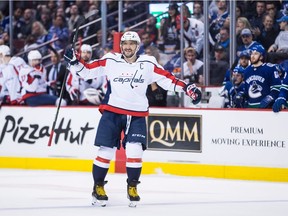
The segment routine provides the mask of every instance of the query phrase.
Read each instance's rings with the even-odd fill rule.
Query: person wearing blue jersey
[[[250,60],[252,64],[245,69],[244,80],[245,83],[244,88],[245,89],[242,95],[246,99],[248,108],[271,108],[274,102],[277,98],[279,94],[279,89],[281,85],[281,79],[280,79],[277,67],[275,64],[267,63],[262,63],[265,56],[265,50],[262,45],[258,45],[251,48],[251,56]],[[241,97],[241,93],[237,95]]]
[[[235,67],[232,72],[232,79],[226,82],[222,95],[225,99],[224,108],[242,108],[246,105],[244,105],[244,100],[236,95],[240,92],[244,92],[244,74],[245,68],[239,65]]]
[[[280,90],[279,96],[278,97],[275,101],[275,102],[272,107],[274,113],[275,111],[276,113],[280,111],[284,108],[287,108],[288,104],[287,105],[288,93],[288,75],[287,70],[284,75],[284,76]]]

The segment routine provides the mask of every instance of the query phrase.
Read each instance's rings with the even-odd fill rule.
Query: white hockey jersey
[[[99,106],[100,110],[106,110],[117,113],[135,116],[148,116],[148,101],[146,94],[147,86],[153,82],[155,82],[164,89],[172,91],[183,92],[183,87],[187,86],[185,82],[176,78],[169,72],[164,70],[162,66],[158,64],[155,58],[151,56],[143,55],[139,56],[135,63],[129,63],[125,61],[121,54],[117,53],[108,53],[99,60],[92,61],[91,63],[85,63],[82,59],[78,64],[71,66],[82,77],[86,80],[101,76],[106,76],[109,83],[105,99],[107,103]]]
[[[17,72],[13,65],[9,64],[2,64],[0,70],[0,100],[2,100],[6,95],[10,97],[10,103],[11,105],[15,105],[19,103],[21,99],[21,93],[20,95],[21,88]]]
[[[11,58],[9,62],[9,64],[12,64],[16,69],[18,73],[22,67],[23,68],[26,64],[27,65],[26,63],[22,58],[14,56],[14,57]]]
[[[105,90],[104,86],[106,82],[106,80],[105,76],[103,76],[91,79],[86,81],[81,77],[76,74],[75,68],[71,67],[70,69],[70,73],[68,75],[66,82],[66,89],[68,93],[70,89],[73,88],[77,89],[79,92],[79,100],[81,101],[85,101],[86,99],[85,95],[83,94],[84,90],[88,89],[89,88],[94,88],[96,89],[101,88],[105,94]]]
[[[22,99],[24,100],[29,97],[45,93],[47,92],[46,72],[46,70],[42,65],[38,68],[34,68],[28,65],[25,65],[25,66],[21,68],[19,72],[19,76],[22,87],[21,93],[22,95]]]

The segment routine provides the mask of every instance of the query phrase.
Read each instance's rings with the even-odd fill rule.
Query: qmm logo
[[[148,132],[148,149],[153,150],[185,151],[201,152],[202,142],[201,137],[202,131],[202,121],[201,116],[191,115],[172,115],[163,115],[159,116],[155,115],[151,115],[147,118]]]

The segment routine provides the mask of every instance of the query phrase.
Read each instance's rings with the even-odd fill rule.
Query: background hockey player
[[[137,192],[142,166],[142,160],[143,152],[146,148],[146,131],[147,131],[145,118],[148,114],[148,101],[146,95],[147,86],[153,82],[155,82],[164,89],[172,91],[184,92],[191,97],[194,104],[198,103],[201,98],[201,91],[193,84],[187,84],[183,81],[177,79],[157,63],[156,59],[152,56],[143,55],[139,56],[136,55],[140,44],[140,38],[136,32],[129,31],[122,34],[120,46],[122,54],[116,53],[109,53],[105,55],[100,59],[87,63],[81,59],[72,49],[68,49],[64,55],[65,59],[78,74],[85,79],[90,79],[101,76],[106,75],[108,80],[108,88],[105,97],[106,104],[101,104],[99,108],[102,113],[95,140],[95,144],[99,149],[93,165],[93,173],[94,185],[92,195],[95,202],[100,202],[104,207],[108,198],[104,190],[105,180],[109,168],[110,162],[114,156],[116,149],[120,147],[120,142],[121,132],[123,131],[125,135],[122,144],[126,151],[127,161],[126,159],[127,181],[127,192],[130,202],[130,206],[135,206],[140,199]]]
[[[278,97],[275,101],[275,102],[272,107],[274,112],[278,112],[285,108],[287,108],[288,104],[287,105],[288,93],[288,75],[286,70],[284,76],[280,90],[279,96]]]
[[[67,78],[66,87],[67,91],[68,91],[73,104],[86,105],[92,105],[90,104],[98,105],[100,104],[104,96],[104,92],[102,87],[105,85],[105,80],[106,80],[105,76],[95,78],[87,80],[85,80],[77,75],[75,69],[71,66],[70,71],[70,72]],[[91,46],[87,44],[83,44],[80,49],[80,53],[81,59],[87,63],[91,61],[92,55],[92,48]]]
[[[22,87],[22,92],[21,90],[22,98],[28,106],[50,105],[55,105],[58,100],[58,97],[51,95],[47,94],[47,93],[46,70],[41,63],[42,55],[38,50],[33,50],[28,53],[28,60],[29,64],[20,69],[19,74],[20,80]],[[65,105],[65,101],[63,99],[63,105]]]
[[[14,66],[15,65],[13,65],[9,63],[11,59],[10,54],[10,49],[9,47],[5,45],[1,45],[0,48],[0,100],[0,104],[15,105],[17,105],[21,103],[21,92],[20,94],[21,88],[20,83],[18,77],[18,72]]]
[[[269,63],[262,63],[265,56],[265,50],[262,45],[258,45],[251,48],[251,55],[250,62],[251,60],[251,65],[245,69],[244,79],[245,83],[245,92],[238,94],[238,97],[244,97],[248,104],[248,108],[271,108],[273,104],[279,93],[279,89],[281,85],[281,82],[276,65]]]
[[[225,97],[225,101],[224,106],[226,108],[243,108],[244,106],[244,100],[237,98],[237,94],[240,92],[244,92],[244,68],[240,66],[236,66],[233,70],[232,74],[232,78],[231,81],[227,81],[225,85],[224,90],[221,96]]]

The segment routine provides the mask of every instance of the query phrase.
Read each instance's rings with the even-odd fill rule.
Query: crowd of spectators
[[[288,67],[288,1],[236,1],[236,8],[235,32],[237,48],[234,65],[229,69],[230,22],[229,1],[223,0],[211,0],[209,4],[209,25],[210,57],[209,86],[225,86],[226,82],[233,82],[233,77],[237,77],[234,73],[239,72],[245,81],[244,77],[245,71],[238,67],[242,57],[248,58],[249,52],[260,45],[264,47],[263,62],[274,64],[281,68],[283,81]],[[123,30],[130,30],[130,26],[134,25],[141,21],[146,19],[146,23],[136,29],[142,41],[138,54],[152,54],[159,59],[164,68],[179,77],[181,70],[180,41],[180,31],[181,23],[180,12],[181,6],[184,14],[183,20],[184,36],[184,78],[201,86],[205,84],[205,77],[203,71],[203,52],[204,30],[203,1],[193,1],[193,8],[188,7],[185,1],[145,1],[141,2],[123,1]],[[42,56],[57,52],[57,58],[60,59],[66,46],[70,44],[73,37],[73,30],[79,17],[91,10],[98,9],[98,13],[89,18],[89,22],[101,17],[101,1],[89,1],[77,0],[65,1],[61,0],[55,1],[18,1],[14,2],[13,21],[13,49],[10,54],[33,49],[43,43],[52,40],[49,44],[38,49]],[[106,47],[102,47],[102,37],[101,22],[97,22],[81,30],[79,34],[80,40],[96,34],[84,43],[92,46],[98,43],[98,47],[93,51],[91,58],[100,58],[113,48],[113,33],[118,30],[118,1],[106,1],[107,7],[107,23],[108,29]],[[0,45],[9,45],[9,15],[4,13],[8,11],[8,5],[3,4],[0,9]],[[168,3],[167,14],[160,17],[160,27],[156,28],[157,18],[148,12],[149,3]],[[147,93],[149,98],[154,98],[153,106],[166,106],[170,104],[162,101],[157,104],[152,89],[158,89],[154,93],[159,95],[159,87],[153,86]],[[163,93],[161,98],[169,97],[169,92]],[[28,63],[27,55],[23,55],[24,60]],[[72,102],[67,97],[68,104]],[[230,101],[228,107],[234,103]],[[132,4],[141,4],[136,7]],[[222,93],[223,98],[228,96]]]

